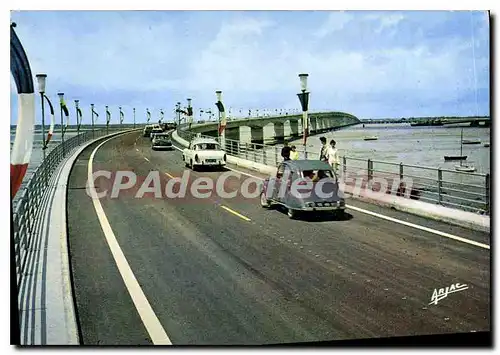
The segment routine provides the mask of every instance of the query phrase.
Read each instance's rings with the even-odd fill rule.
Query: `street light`
[[[181,102],[177,102],[176,110],[178,115],[178,125],[180,129],[181,114],[180,109],[181,111]]]
[[[92,136],[93,140],[95,138],[94,135],[94,104],[91,104],[91,113],[92,129]]]
[[[77,125],[77,134],[78,146],[79,144],[79,139],[80,141],[79,132],[80,128],[79,115],[79,100],[77,99],[74,100],[75,104],[76,117]]]
[[[299,74],[300,83],[302,92],[298,94],[299,100],[300,101],[303,113],[303,143],[305,147],[307,139],[309,129],[308,114],[308,110],[309,92],[307,92],[307,84],[308,74]]]
[[[64,93],[60,92],[57,94],[60,100],[60,108],[61,126],[61,142],[63,149],[63,156],[65,156],[64,141],[64,133],[63,114],[63,108],[62,104],[64,101]]]
[[[45,74],[38,74],[36,75],[38,86],[38,90],[40,94],[41,101],[42,121],[42,142],[43,160],[45,160],[46,153],[45,151],[46,147],[45,140],[45,136],[44,107],[44,96],[46,84],[46,79],[47,75]]]
[[[187,98],[187,102],[188,104],[187,108],[188,118],[189,130],[191,129],[192,121],[192,117],[193,111],[192,113],[192,108],[191,104],[192,100],[191,98]]]
[[[222,91],[218,90],[217,89],[216,94],[217,101],[216,105],[218,109],[218,137],[220,137],[221,131],[221,109],[222,111],[224,110],[221,102],[222,96]]]

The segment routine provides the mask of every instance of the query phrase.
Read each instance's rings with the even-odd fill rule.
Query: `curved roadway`
[[[489,235],[350,200],[348,204],[357,208],[347,210],[347,218],[340,220],[315,219],[291,220],[280,209],[262,210],[258,199],[223,199],[214,195],[207,199],[196,199],[189,194],[183,199],[156,198],[147,192],[142,199],[134,198],[137,188],[124,191],[116,198],[105,197],[99,200],[102,210],[100,218],[92,200],[86,193],[89,160],[93,152],[91,170],[132,171],[142,180],[151,171],[159,171],[162,188],[173,177],[180,177],[185,169],[180,151],[151,151],[149,139],[136,132],[110,139],[95,151],[97,143],[85,150],[74,166],[68,188],[68,233],[76,309],[83,344],[142,344],[163,343],[154,339],[151,323],[155,324],[168,335],[167,344],[267,344],[462,332],[490,331],[490,250],[381,218],[380,214],[489,245]],[[111,229],[135,279],[126,285],[122,262],[115,261],[107,234]],[[430,304],[433,291],[457,283],[466,284],[468,289],[450,294],[436,304]],[[242,175],[241,179],[229,178],[225,185],[225,191],[237,191],[247,176]],[[96,191],[111,190],[110,179],[100,177],[95,180]],[[215,171],[190,172],[192,178],[201,176],[215,179],[222,173]],[[130,291],[130,284],[136,282],[142,292]],[[258,177],[263,175],[229,166]],[[102,225],[102,213],[111,228]]]

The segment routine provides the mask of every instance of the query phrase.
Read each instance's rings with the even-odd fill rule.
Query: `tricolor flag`
[[[78,106],[77,108],[77,124],[78,130],[80,129],[82,121],[82,112],[80,108]]]
[[[121,107],[120,110],[120,124],[122,124],[124,119],[124,114],[121,110]]]
[[[109,110],[108,109],[107,107],[106,110],[106,115],[107,119],[106,124],[110,124],[109,123],[111,119],[111,114]]]
[[[149,123],[151,118],[151,115],[148,109],[146,110],[147,116],[147,123]]]
[[[10,29],[10,51],[11,73],[13,77],[17,88],[18,96],[18,118],[16,128],[16,133],[11,154],[10,174],[11,180],[11,198],[15,196],[20,187],[27,170],[30,160],[33,147],[35,116],[34,106],[35,106],[34,88],[32,75],[28,59],[21,43],[14,30],[15,24],[12,23]]]
[[[219,134],[223,134],[221,133],[225,130],[226,124],[226,116],[224,107],[221,101],[217,101],[216,105],[218,109],[221,114],[221,121],[219,127]]]
[[[69,124],[69,111],[65,102],[63,98],[61,98],[60,101],[60,107],[61,107],[63,111],[65,116],[66,116],[66,123],[64,127],[64,132],[66,131]]]
[[[55,123],[55,115],[53,106],[51,102],[48,97],[44,94],[43,97],[45,98],[49,105],[51,117],[50,125],[46,140],[44,145],[43,149],[46,149],[48,144],[50,141],[52,137],[54,129]]]
[[[92,109],[93,114],[94,114],[98,119],[99,115],[96,111]]]

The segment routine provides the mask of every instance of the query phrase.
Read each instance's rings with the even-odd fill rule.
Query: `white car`
[[[226,153],[222,150],[220,145],[215,139],[205,138],[194,138],[191,142],[188,148],[183,149],[183,160],[187,166],[194,170],[198,167],[205,166],[216,166],[221,167],[226,165]]]

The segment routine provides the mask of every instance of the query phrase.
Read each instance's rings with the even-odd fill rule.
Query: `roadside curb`
[[[71,171],[79,155],[89,146],[103,139],[131,132],[133,129],[122,132],[115,132],[105,136],[90,140],[78,147],[58,165],[54,173],[56,177],[47,192],[51,195],[47,205],[47,209],[40,227],[42,238],[46,246],[46,257],[39,256],[36,262],[46,269],[46,274],[45,278],[40,277],[35,280],[36,284],[28,286],[36,290],[45,289],[45,295],[38,290],[35,295],[30,295],[29,304],[33,304],[34,309],[29,311],[39,314],[26,328],[22,328],[23,338],[27,338],[29,344],[21,342],[21,345],[79,345],[79,335],[74,303],[71,276],[71,269],[69,261],[67,214],[67,188]]]

